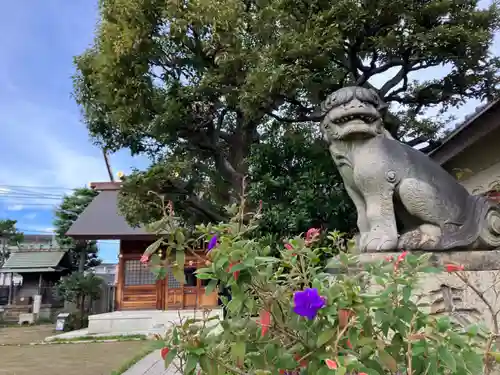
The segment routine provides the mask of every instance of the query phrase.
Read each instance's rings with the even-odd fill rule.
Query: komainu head
[[[324,117],[321,126],[322,131],[326,141],[364,139],[387,133],[384,128],[383,123],[383,114],[387,108],[374,90],[367,89],[363,87],[353,86],[340,89],[328,96],[321,106],[321,110]]]

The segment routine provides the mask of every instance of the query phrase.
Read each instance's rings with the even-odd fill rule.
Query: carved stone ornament
[[[384,113],[387,108],[375,91],[360,87],[345,87],[328,96],[321,108],[324,118],[321,124],[321,131],[329,146],[330,153],[343,179],[345,187],[357,210],[357,223],[359,231],[358,246],[361,252],[386,251],[398,249],[419,250],[442,250],[468,248],[492,249],[500,246],[500,206],[484,197],[470,195],[458,181],[423,153],[394,139],[384,127],[383,122]]]

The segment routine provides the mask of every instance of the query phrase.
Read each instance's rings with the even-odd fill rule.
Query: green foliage
[[[82,317],[86,311],[88,313],[88,303],[93,300],[95,300],[100,297],[102,289],[101,289],[103,281],[102,278],[96,276],[92,273],[85,273],[75,272],[61,279],[56,286],[56,291],[57,295],[66,301],[75,303],[82,313]]]
[[[7,245],[14,246],[22,242],[24,237],[24,234],[16,229],[17,220],[3,219],[5,220],[0,220],[0,266],[4,263],[9,256],[10,255],[7,248]]]
[[[312,131],[310,125],[292,125],[282,135],[279,128],[270,129],[261,143],[253,148],[249,163],[250,167],[249,176],[248,197],[255,207],[261,199],[263,203],[263,215],[259,222],[260,232],[265,233],[272,233],[281,238],[297,235],[307,231],[310,227],[336,229],[342,232],[349,232],[356,226],[355,210],[343,187],[340,176],[334,166],[327,148],[316,133]]]
[[[0,220],[0,237],[6,240],[7,245],[15,245],[22,242],[24,237],[24,234],[16,229],[17,220],[3,219],[5,220]]]
[[[66,323],[64,327],[64,331],[72,331],[81,329],[89,327],[88,326],[88,316],[90,316],[86,313],[83,313],[79,311],[74,311],[76,312],[71,312],[67,318]]]
[[[126,213],[129,221],[136,223],[157,213],[149,204],[142,185],[160,187],[155,191],[173,200],[182,212],[178,214],[190,222],[217,222],[223,211],[221,207],[237,200],[242,179],[252,167],[248,159],[254,146],[260,143],[273,144],[265,127],[272,122],[284,132],[290,124],[304,122],[313,125],[321,119],[314,112],[326,95],[349,83],[372,87],[371,82],[380,82],[375,89],[386,102],[400,105],[386,118],[386,125],[393,135],[408,141],[436,136],[443,124],[439,119],[426,119],[422,117],[428,107],[443,109],[460,105],[469,98],[492,99],[498,94],[499,59],[490,55],[488,50],[499,24],[499,11],[495,5],[479,11],[477,1],[432,0],[345,0],[333,2],[314,0],[300,2],[289,0],[244,1],[240,0],[197,0],[186,2],[155,0],[101,0],[99,21],[94,44],[76,59],[75,96],[82,109],[91,136],[111,152],[128,146],[134,154],[146,153],[154,164],[148,172],[133,174],[124,194],[125,206],[135,207]],[[299,203],[286,227],[301,228],[310,211]],[[275,182],[289,183],[271,175],[269,186],[260,186],[262,192],[273,191]],[[332,175],[333,167],[324,165],[323,174]],[[274,163],[281,164],[288,162],[271,154]],[[320,219],[330,223],[343,219],[330,217]],[[433,67],[446,67],[438,77]],[[302,181],[308,176],[308,169],[302,171]],[[158,178],[165,171],[165,179]],[[417,81],[416,72],[422,73]]]
[[[205,237],[206,242],[218,233],[218,245],[209,252],[210,264],[197,270],[197,278],[208,280],[207,293],[212,292],[218,283],[230,286],[232,299],[222,298],[228,310],[227,318],[213,317],[189,318],[174,326],[166,336],[165,345],[169,350],[165,360],[167,366],[177,358],[182,364],[184,374],[193,375],[199,365],[200,374],[268,374],[289,373],[318,375],[334,373],[327,366],[337,365],[336,374],[350,374],[365,373],[370,375],[397,374],[473,375],[481,373],[483,356],[487,343],[479,337],[477,327],[462,327],[446,317],[435,318],[420,308],[414,289],[422,275],[443,271],[427,266],[429,257],[402,253],[397,259],[361,264],[355,256],[344,253],[336,255],[338,248],[311,246],[315,238],[298,236],[289,240],[290,249],[281,249],[280,257],[271,256],[271,246],[264,246],[250,236],[258,226],[252,218],[247,225],[243,224],[242,215],[253,215],[240,209],[232,221],[215,226],[201,226],[197,228]],[[321,304],[309,320],[297,308],[301,297],[296,294],[309,288],[319,293]],[[327,273],[320,261],[320,254],[330,253]],[[315,301],[306,298],[303,307],[309,311]]]
[[[99,265],[101,261],[98,257],[97,253],[98,249],[95,241],[76,241],[70,237],[66,236],[66,233],[79,216],[92,201],[97,196],[98,192],[92,189],[86,188],[74,189],[73,194],[64,196],[63,200],[56,210],[54,224],[58,243],[62,246],[69,249],[74,269],[79,269],[80,272],[86,269]]]

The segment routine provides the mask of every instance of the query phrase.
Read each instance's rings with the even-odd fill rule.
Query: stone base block
[[[464,270],[469,271],[477,271],[500,270],[500,250],[468,250],[466,251],[450,251],[412,252],[414,254],[431,254],[430,263],[437,267],[441,267],[447,264],[459,264],[464,266]],[[361,263],[382,260],[388,256],[392,256],[396,257],[402,252],[378,252],[376,253],[363,253],[358,255]]]
[[[481,324],[493,330],[500,325],[500,250],[474,250],[472,251],[455,251],[411,252],[414,254],[431,253],[430,261],[431,265],[443,269],[443,273],[427,274],[421,279],[415,290],[415,297],[428,312],[433,315],[450,315],[456,321],[465,326],[472,324]],[[397,257],[402,252],[359,253],[358,258],[361,264],[382,260],[389,256]],[[446,272],[444,266],[447,264],[464,265],[464,271],[459,273],[466,277],[467,283],[459,278],[457,273]]]

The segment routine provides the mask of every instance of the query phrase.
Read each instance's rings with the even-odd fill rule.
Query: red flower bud
[[[307,360],[302,360],[301,362],[300,360],[299,366],[304,368],[307,367]],[[299,354],[296,354],[294,357],[295,360],[298,361],[303,357]]]
[[[460,265],[449,264],[445,265],[446,272],[452,272],[463,271],[464,269],[464,265]]]
[[[161,349],[161,356],[163,359],[164,361],[169,352],[169,348],[167,347],[165,347]]]
[[[336,362],[330,359],[326,359],[325,362],[325,363],[330,370],[336,370],[338,367]]]
[[[260,314],[260,320],[259,322],[261,326],[261,335],[262,337],[265,336],[271,324],[271,315],[269,311],[263,310],[262,310]]]
[[[343,328],[348,324],[349,320],[354,313],[350,310],[346,309],[340,309],[338,313],[339,323],[340,328]]]
[[[349,349],[353,349],[353,347],[349,339],[348,338],[346,345],[347,345]]]
[[[147,255],[142,255],[140,259],[140,262],[143,264],[147,264],[149,261],[149,256]]]
[[[239,276],[240,272],[241,271],[235,271],[234,273],[233,271],[233,276],[235,280],[237,280]],[[240,262],[235,262],[237,263],[232,263],[230,264],[227,272],[231,272],[231,270],[235,265],[239,263]]]

